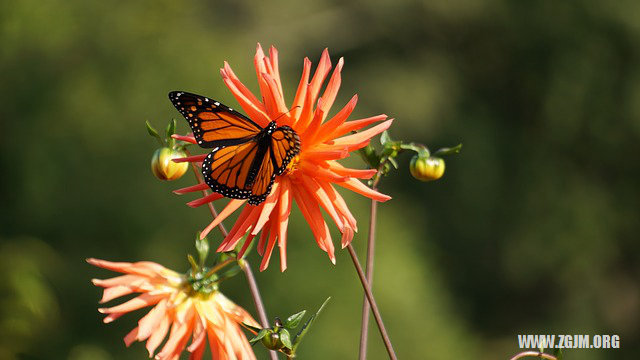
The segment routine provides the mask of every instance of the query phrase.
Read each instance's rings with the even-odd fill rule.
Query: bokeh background
[[[257,89],[252,61],[256,43],[278,46],[286,96],[291,100],[298,82],[304,55],[316,63],[323,48],[329,47],[334,63],[344,55],[343,85],[336,108],[357,92],[361,98],[353,118],[385,113],[397,119],[390,133],[396,138],[424,143],[433,148],[464,143],[462,155],[447,159],[447,173],[439,182],[420,183],[408,175],[409,154],[401,158],[401,169],[382,180],[381,189],[395,198],[379,207],[379,230],[374,290],[398,355],[403,359],[505,359],[518,352],[516,334],[619,334],[620,350],[567,350],[566,359],[633,359],[640,353],[640,253],[639,234],[640,168],[640,4],[636,1],[530,1],[508,0],[354,1],[140,1],[25,0],[0,2],[0,119],[0,242],[0,359],[141,359],[147,356],[142,343],[126,349],[122,339],[141,315],[131,314],[105,326],[96,310],[100,292],[89,280],[115,275],[84,263],[86,257],[126,261],[148,259],[178,270],[187,269],[185,254],[193,251],[193,234],[211,219],[206,209],[191,209],[183,205],[194,197],[173,195],[170,190],[194,183],[190,176],[169,184],[153,178],[148,165],[156,144],[143,127],[147,119],[160,128],[178,114],[166,98],[167,91],[180,89],[208,95],[237,108],[237,103],[223,85],[218,70],[226,59],[251,89]],[[270,268],[257,276],[270,317],[318,307],[327,295],[334,298],[300,349],[300,359],[356,359],[362,294],[347,253],[341,250],[335,267],[317,247],[299,212],[294,209],[289,246],[289,270],[280,274],[276,255]],[[369,201],[344,193],[361,225],[354,243],[363,259]],[[224,284],[224,292],[255,314],[245,281],[240,276]],[[386,358],[375,328],[371,326],[370,359]]]

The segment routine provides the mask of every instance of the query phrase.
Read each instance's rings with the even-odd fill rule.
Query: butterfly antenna
[[[281,114],[275,119],[272,121],[276,121],[281,117],[289,113],[295,109],[298,108],[302,107],[299,105],[292,107],[290,110]]]

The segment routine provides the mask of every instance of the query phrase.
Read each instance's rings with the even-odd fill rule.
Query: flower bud
[[[188,162],[178,163],[173,162],[172,159],[186,157],[186,153],[184,151],[167,147],[156,149],[151,161],[151,169],[153,173],[158,179],[165,180],[174,180],[178,179],[184,175],[188,169],[189,164]]]
[[[280,335],[272,330],[268,332],[268,334],[261,339],[262,342],[265,347],[270,350],[278,350],[283,349],[284,345],[280,339]]]
[[[431,156],[425,157],[421,157],[417,155],[412,158],[410,165],[410,171],[413,177],[421,181],[427,181],[436,180],[442,177],[444,173],[445,169],[445,161],[441,158]]]

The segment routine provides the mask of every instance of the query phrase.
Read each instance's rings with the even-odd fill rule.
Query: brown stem
[[[258,287],[258,286],[250,266],[250,264],[247,259],[242,259],[239,262],[241,268],[245,274],[254,303],[259,316],[260,322],[263,328],[270,328],[265,308]],[[202,177],[195,163],[191,162],[191,167],[198,182],[203,183]],[[224,238],[228,237],[228,232],[222,221],[218,226]],[[214,219],[219,215],[211,201],[208,205],[210,211]],[[276,352],[271,350],[269,351],[271,360],[279,360]],[[208,190],[203,190],[202,192],[204,196],[210,195]],[[191,154],[185,149],[187,156]]]
[[[541,358],[542,359],[553,360],[557,360],[557,358],[556,357],[545,353],[534,351],[528,351],[517,354],[509,360],[516,360],[521,359],[528,356]]]
[[[369,285],[366,279],[356,254],[351,244],[348,244],[347,248],[351,257],[368,300],[371,306],[372,311],[379,330],[390,359],[393,360],[397,360],[397,357],[394,351],[377,306]]]
[[[370,287],[372,285],[374,260],[375,240],[376,221],[377,213],[377,201],[371,200],[371,206],[369,232],[367,246],[366,269],[366,280]],[[360,343],[359,354],[359,360],[365,360],[367,354],[368,328],[370,313],[370,305],[366,295],[364,295],[363,300]],[[376,190],[375,186],[372,190]]]

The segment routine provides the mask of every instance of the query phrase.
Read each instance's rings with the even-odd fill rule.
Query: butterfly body
[[[213,148],[202,163],[202,171],[205,182],[215,192],[227,197],[237,199],[247,199],[250,204],[256,205],[264,201],[269,194],[276,177],[284,172],[291,161],[300,151],[300,139],[294,130],[288,126],[278,127],[275,121],[271,121],[264,129],[249,118],[217,101],[202,96],[180,91],[169,92],[169,98],[173,104],[189,123],[197,143],[204,148]]]

